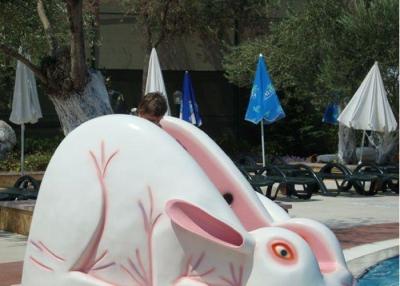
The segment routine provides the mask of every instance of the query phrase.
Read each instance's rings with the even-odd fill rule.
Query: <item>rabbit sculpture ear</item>
[[[222,150],[209,136],[202,131],[191,124],[173,117],[165,116],[161,122],[160,122],[164,130],[177,140],[198,164],[206,174],[210,180],[222,195],[229,196],[229,205],[246,230],[250,231],[269,226],[273,223],[273,219],[257,198],[256,194],[250,185],[227,155]]]
[[[166,212],[173,223],[190,232],[213,242],[221,245],[233,248],[238,248],[242,246],[244,242],[243,236],[237,231],[230,226],[198,207],[182,200],[170,200],[166,206]]]

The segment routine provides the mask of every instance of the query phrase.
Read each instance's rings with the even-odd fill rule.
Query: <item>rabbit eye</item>
[[[274,254],[278,257],[287,261],[293,261],[295,258],[294,252],[291,247],[287,244],[282,242],[280,242],[272,244],[272,249]]]

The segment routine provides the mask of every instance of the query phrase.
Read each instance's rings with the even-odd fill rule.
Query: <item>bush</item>
[[[215,139],[215,141],[220,147],[230,158],[234,159],[240,154],[247,152],[251,149],[251,145],[245,140],[238,138],[235,137],[233,133],[229,130],[222,133],[219,137]]]
[[[50,138],[28,138],[25,140],[24,165],[24,171],[44,171],[47,167],[48,163],[57,147],[63,138],[63,137],[58,135]],[[20,161],[21,153],[19,147],[21,145],[17,144],[13,151],[7,155],[5,159],[1,161],[0,167],[0,171],[6,172],[10,171],[15,172],[21,172],[21,165]]]

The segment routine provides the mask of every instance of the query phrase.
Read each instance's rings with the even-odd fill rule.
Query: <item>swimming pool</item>
[[[360,286],[399,286],[399,257],[398,256],[391,258],[380,263],[379,263],[368,270],[360,279],[357,285]]]

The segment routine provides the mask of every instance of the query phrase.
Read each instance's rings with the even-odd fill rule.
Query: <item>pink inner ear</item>
[[[231,171],[229,166],[233,163],[224,161],[229,159],[217,145],[206,135],[198,131],[192,125],[185,126],[181,123],[173,120],[164,118],[161,122],[163,129],[178,141],[183,147],[199,165],[219,191],[222,194],[229,192],[234,196],[234,200],[230,206],[246,230],[250,231],[271,225],[272,220],[262,206],[255,201],[254,197],[253,190],[245,190],[246,186],[243,186],[241,182],[246,179],[235,178],[236,174]]]
[[[202,210],[196,206],[180,200],[172,200],[167,203],[166,209],[166,213],[174,223],[187,230],[202,237],[222,245],[236,248],[242,245],[244,240],[241,234],[228,225]]]

